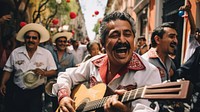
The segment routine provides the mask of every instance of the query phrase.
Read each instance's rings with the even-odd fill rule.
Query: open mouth
[[[116,51],[116,53],[125,53],[129,50],[128,49],[127,47],[120,47],[122,48],[117,48]]]
[[[175,44],[170,44],[170,48],[171,47],[175,49],[177,48],[177,45]]]

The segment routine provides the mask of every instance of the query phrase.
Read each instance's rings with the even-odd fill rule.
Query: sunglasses
[[[27,36],[29,35],[25,36],[25,39],[30,39],[31,37],[34,41],[35,40],[39,38],[36,36]]]
[[[65,40],[57,40],[58,43],[63,43],[61,42],[66,43],[68,42]]]

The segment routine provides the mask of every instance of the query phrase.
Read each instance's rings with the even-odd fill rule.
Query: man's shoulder
[[[42,47],[38,46],[38,51],[43,54],[47,53],[51,53],[49,50]]]
[[[12,53],[21,52],[25,50],[25,46],[20,46],[16,48],[12,51]]]
[[[148,68],[155,68],[155,66],[154,65],[150,63],[148,59],[149,59],[148,54],[145,53],[144,55],[140,56],[142,62],[148,70]]]

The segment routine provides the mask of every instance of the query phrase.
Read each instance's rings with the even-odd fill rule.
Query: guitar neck
[[[152,86],[147,86],[139,88],[129,91],[125,92],[122,96],[120,96],[118,100],[122,102],[122,103],[126,103],[140,98],[149,99],[160,100],[171,99],[175,100],[180,99],[178,100],[184,99],[184,100],[192,96],[191,95],[190,91],[191,92],[193,88],[190,82],[188,81],[181,81],[177,82],[173,82],[158,84],[150,85]],[[85,102],[79,105],[76,110],[78,112],[85,112],[99,109],[103,107],[108,98],[112,97],[112,94],[111,96],[103,97],[102,99]]]
[[[98,100],[92,101],[85,103],[81,104],[76,110],[78,112],[84,112],[96,110],[102,108],[107,100],[109,100],[107,99],[111,97],[114,95],[109,95],[111,96],[108,96]],[[122,96],[120,96],[118,100],[122,102],[123,103],[129,102],[137,99],[142,98],[142,97],[145,92],[145,87],[141,88],[140,88],[133,90],[125,92]]]

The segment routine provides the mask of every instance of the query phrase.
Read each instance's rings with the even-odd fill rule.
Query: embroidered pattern
[[[25,63],[25,60],[19,60],[14,63],[20,65]]]
[[[151,48],[150,50],[149,48],[148,54],[149,58],[158,58],[160,56],[158,56],[156,51],[155,48]]]
[[[131,59],[128,65],[128,69],[135,70],[144,70],[145,68],[144,64],[143,63],[137,55],[137,54],[133,52],[132,58]],[[98,67],[101,67],[104,63],[107,58],[107,56],[102,56],[104,57],[100,57],[100,58],[93,61],[93,64]]]
[[[36,62],[33,64],[37,67],[40,67],[45,64],[42,62]]]
[[[157,67],[160,73],[161,78],[165,77],[165,70],[163,68],[159,67]]]
[[[128,68],[132,70],[144,70],[145,68],[144,64],[142,62],[139,58],[136,53],[133,53],[132,59],[131,59],[129,63]]]
[[[103,56],[91,62],[96,66],[99,67],[102,65],[103,65],[103,64],[105,60],[106,56]]]

